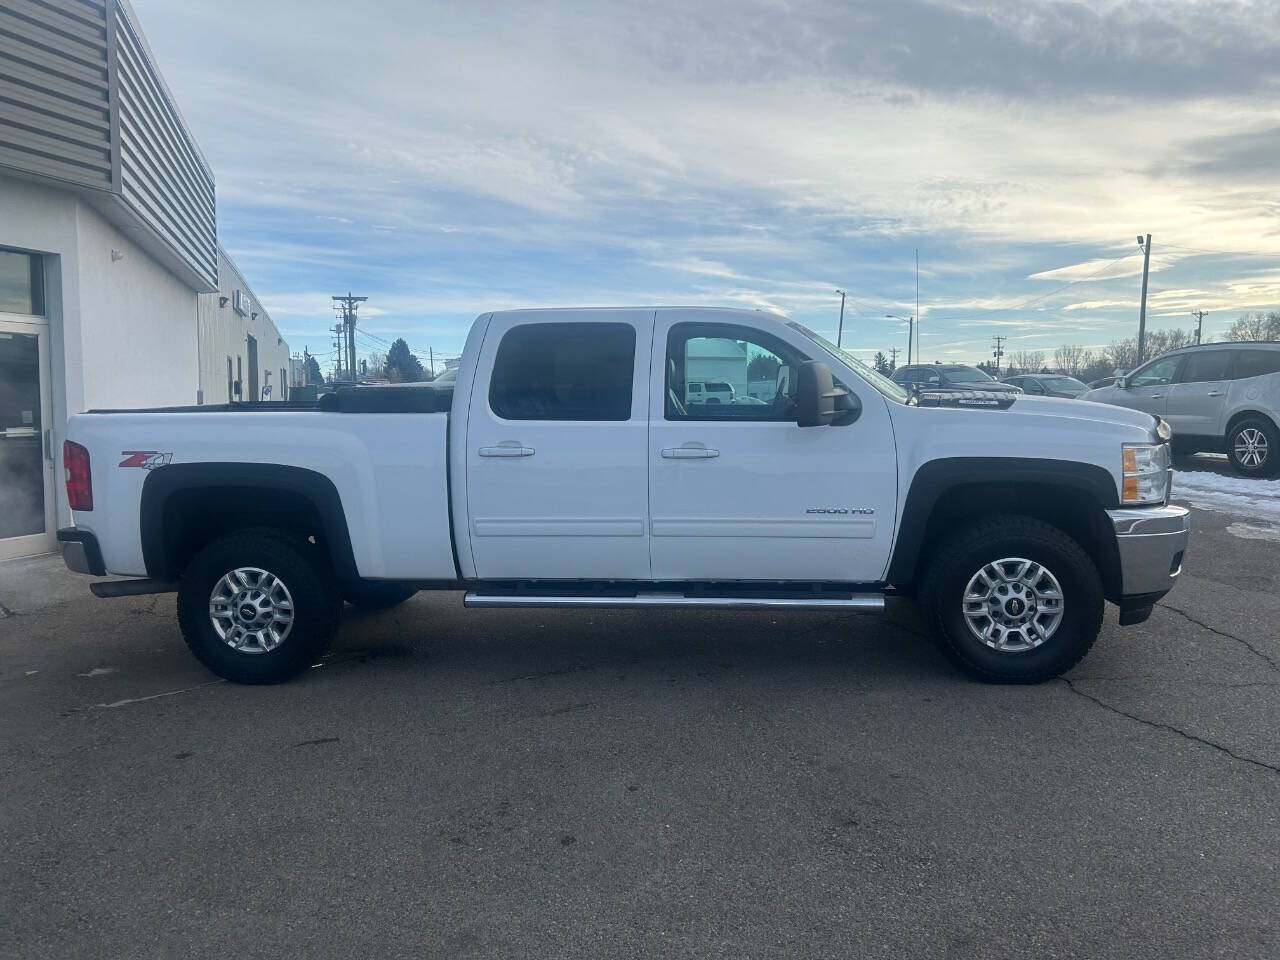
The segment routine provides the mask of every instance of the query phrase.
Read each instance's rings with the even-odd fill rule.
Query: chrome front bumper
[[[1164,594],[1172,588],[1180,571],[1189,539],[1190,517],[1188,509],[1176,506],[1146,507],[1107,510],[1113,525],[1120,559],[1122,597],[1142,597]]]

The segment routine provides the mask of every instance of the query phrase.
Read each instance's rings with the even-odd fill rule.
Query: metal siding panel
[[[97,9],[81,3],[39,3],[32,0],[3,0],[7,11],[54,31],[70,39],[77,40],[89,46],[102,46],[105,50],[105,35],[106,17],[105,8]]]
[[[17,103],[4,98],[2,89],[0,89],[0,130],[7,123],[24,127],[30,132],[47,134],[51,137],[66,139],[86,146],[109,150],[109,126],[104,116],[95,124],[88,124],[63,118],[29,103]]]
[[[213,285],[217,283],[216,200],[211,176],[149,58],[144,44],[121,7],[114,3],[108,41],[114,68],[112,93],[119,171],[119,185],[122,199],[190,268]]]
[[[209,212],[212,213],[212,183],[187,141],[184,130],[175,119],[162,92],[147,75],[144,62],[138,60],[139,52],[128,37],[120,33],[118,52],[119,66],[118,75],[122,117],[129,116],[133,123],[135,134],[148,138],[155,149],[169,160],[175,174],[183,179],[188,190],[198,196],[204,194],[209,201]]]
[[[76,104],[53,95],[34,90],[0,75],[0,98],[16,104],[34,109],[39,109],[55,116],[60,116],[69,121],[91,125],[97,124],[105,128],[108,126],[108,106],[106,102],[91,106]]]
[[[83,167],[59,161],[55,159],[25,150],[15,150],[6,147],[0,142],[0,167],[9,167],[23,174],[45,177],[78,185],[103,189],[109,188],[110,184],[105,174],[97,175]]]

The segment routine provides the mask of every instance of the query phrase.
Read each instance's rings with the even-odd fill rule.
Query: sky
[[[847,291],[843,343],[865,357],[908,344],[905,321],[916,309],[916,250],[919,254],[920,354],[927,360],[975,362],[990,356],[992,335],[1006,336],[1005,350],[1052,350],[1063,342],[1095,347],[1136,333],[1143,258],[1135,236],[1152,233],[1148,327],[1192,329],[1202,308],[1206,337],[1220,337],[1239,314],[1280,307],[1280,0],[1132,3],[1014,0],[851,2],[680,0],[622,4],[545,0],[535,3],[288,0],[131,0],[162,72],[216,176],[220,238],[296,353],[307,347],[329,368],[332,294],[368,295],[360,311],[361,353],[403,336],[421,357],[457,355],[473,318],[488,310],[534,306],[673,304],[739,306],[777,311],[835,339],[842,289]]]

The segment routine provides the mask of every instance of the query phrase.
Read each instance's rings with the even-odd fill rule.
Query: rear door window
[[[1223,349],[1189,353],[1186,360],[1178,372],[1176,383],[1194,383],[1227,380],[1231,364],[1231,354]]]
[[[515,326],[504,335],[497,352],[489,393],[490,406],[496,416],[509,420],[624,421],[631,417],[635,352],[635,328],[628,324],[606,323],[543,323]]]

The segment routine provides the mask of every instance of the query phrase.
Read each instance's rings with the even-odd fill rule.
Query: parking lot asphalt
[[[21,957],[1109,957],[1280,957],[1280,545],[1264,536],[1238,534],[1241,515],[1198,510],[1182,582],[1144,625],[1118,629],[1113,608],[1094,652],[1064,680],[1033,687],[986,686],[963,677],[926,642],[910,608],[895,602],[889,616],[595,611],[462,611],[459,594],[421,594],[389,614],[349,613],[332,655],[293,684],[258,689],[218,682],[189,656],[175,628],[173,596],[98,601],[53,558],[0,565],[0,956]]]

